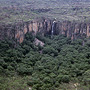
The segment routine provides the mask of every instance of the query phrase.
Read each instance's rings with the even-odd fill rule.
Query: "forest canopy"
[[[0,90],[24,90],[28,90],[28,87],[30,87],[34,90],[69,90],[75,89],[74,84],[74,83],[78,83],[78,90],[89,90],[90,88],[90,40],[85,38],[84,40],[80,39],[74,40],[73,41],[69,38],[66,37],[62,35],[53,36],[53,38],[50,37],[52,36],[47,36],[43,37],[39,35],[34,36],[32,33],[29,33],[25,35],[25,38],[22,44],[20,44],[18,43],[16,47],[13,42],[9,40],[6,40],[0,41]],[[34,44],[35,38],[39,39],[39,41],[41,37],[41,41],[45,44],[42,48],[39,43],[37,46]],[[73,88],[71,89],[70,88],[73,86]],[[71,85],[71,86],[68,85],[72,84]],[[84,46],[83,44],[84,41]]]

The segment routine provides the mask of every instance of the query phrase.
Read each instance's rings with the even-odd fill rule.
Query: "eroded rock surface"
[[[10,40],[11,39],[13,38],[17,40],[17,42],[18,42],[22,43],[24,39],[25,34],[29,32],[32,32],[36,35],[37,32],[39,32],[43,35],[47,35],[48,34],[50,35],[51,33],[53,20],[42,18],[38,19],[36,19],[29,22],[26,22],[18,23],[14,25],[3,25],[5,24],[0,25],[0,38],[1,40],[7,38],[7,36]],[[71,39],[75,39],[79,38],[90,37],[90,24],[88,23],[79,23],[67,21],[59,22],[61,21],[56,21],[54,27],[54,35],[62,34],[68,37],[71,37]]]

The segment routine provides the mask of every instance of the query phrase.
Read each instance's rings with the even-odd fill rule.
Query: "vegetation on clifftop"
[[[73,20],[81,22],[82,21],[86,21],[84,22],[90,21],[90,4],[89,0],[33,0],[35,1],[31,0],[13,0],[15,1],[11,0],[0,0],[0,23],[12,23],[24,21],[29,21],[35,18],[40,17],[57,18],[55,19],[62,21],[60,20],[64,21],[62,20],[66,21],[65,20],[73,21]]]

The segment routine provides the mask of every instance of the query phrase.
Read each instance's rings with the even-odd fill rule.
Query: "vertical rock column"
[[[33,21],[33,31],[35,34],[35,36],[38,31],[38,22],[37,21]]]
[[[20,25],[16,25],[15,30],[15,39],[17,39],[17,42],[22,43],[24,39],[24,36],[27,32],[27,28],[25,24],[25,26],[22,24],[18,24]]]
[[[90,37],[90,24],[88,24],[87,27],[87,37]]]

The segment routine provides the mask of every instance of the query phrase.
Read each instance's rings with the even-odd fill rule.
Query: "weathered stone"
[[[7,38],[11,39],[13,38],[17,40],[17,42],[18,42],[22,43],[24,39],[25,34],[29,32],[32,32],[36,35],[37,32],[39,32],[43,35],[49,34],[50,35],[51,33],[53,20],[42,18],[38,19],[36,19],[29,22],[23,23],[25,22],[14,24],[16,25],[3,25],[5,24],[0,25],[0,38],[1,40]],[[88,23],[86,23],[82,22],[84,23],[79,23],[67,21],[62,22],[58,21],[56,21],[54,27],[54,35],[62,34],[68,37],[71,37],[72,41],[73,39],[77,39],[80,35],[81,36],[85,35],[86,37],[90,37],[90,24]]]

